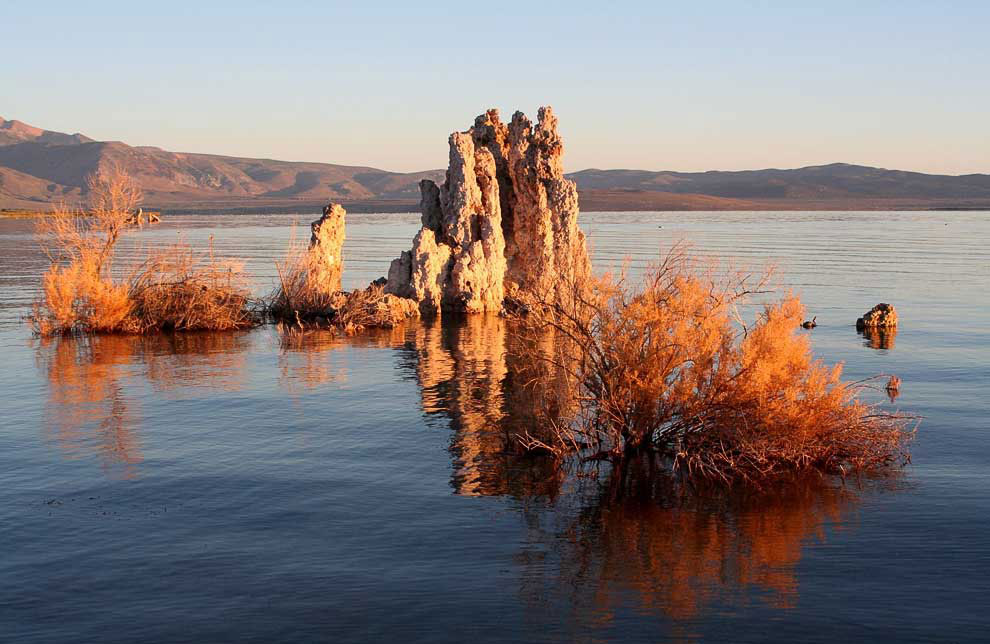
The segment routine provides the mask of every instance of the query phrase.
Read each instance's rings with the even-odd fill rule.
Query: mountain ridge
[[[312,210],[332,199],[357,210],[415,210],[419,195],[418,182],[426,177],[440,183],[445,171],[393,172],[372,167],[198,153],[173,152],[154,146],[131,146],[121,141],[96,141],[79,133],[69,134],[37,128],[21,121],[0,118],[0,208],[49,209],[54,203],[83,204],[86,176],[113,162],[122,166],[142,185],[146,206],[169,210],[279,211]],[[840,163],[791,168],[769,168],[754,170],[688,172],[590,168],[565,175],[577,183],[583,210],[730,210],[990,208],[990,174],[940,175]]]

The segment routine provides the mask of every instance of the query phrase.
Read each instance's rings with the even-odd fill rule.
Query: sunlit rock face
[[[578,203],[575,183],[563,178],[562,143],[556,129],[557,121],[549,106],[541,109],[536,127],[519,111],[508,126],[500,121],[497,109],[478,116],[472,129],[450,135],[449,167],[442,187],[428,180],[421,181],[422,228],[414,239],[412,248],[392,262],[385,292],[416,300],[424,313],[436,313],[441,311],[478,312],[501,310],[506,299],[554,298],[559,285],[590,270],[584,236],[577,226]]]
[[[345,238],[345,220],[346,212],[340,204],[331,203],[324,207],[322,217],[311,223],[310,253],[312,261],[308,262],[311,283],[321,285],[329,293],[340,291],[343,266],[342,255],[342,248]]]
[[[516,112],[508,128],[509,149],[508,170],[513,192],[510,220],[511,240],[508,249],[507,295],[524,301],[533,297],[551,301],[567,296],[569,288],[591,273],[585,238],[577,223],[579,208],[576,184],[563,176],[563,142],[557,131],[557,119],[549,106],[539,109],[539,120],[535,126],[520,112]]]
[[[892,305],[885,303],[880,303],[875,306],[862,317],[857,320],[856,324],[857,328],[861,330],[867,328],[885,328],[896,327],[898,322],[897,314],[895,309]]]

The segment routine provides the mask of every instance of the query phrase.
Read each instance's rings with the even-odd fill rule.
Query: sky
[[[177,151],[362,165],[404,172],[446,166],[448,133],[466,129],[483,110],[497,106],[506,120],[518,109],[535,118],[539,105],[552,104],[560,120],[567,171],[598,167],[692,171],[796,167],[841,162],[945,174],[990,173],[990,1],[733,2],[361,2],[61,2],[48,0],[40,3],[6,2],[0,12],[0,116],[49,129]]]

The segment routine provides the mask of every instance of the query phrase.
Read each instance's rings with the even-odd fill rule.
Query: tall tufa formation
[[[391,263],[385,292],[416,300],[425,314],[443,311],[474,312],[501,310],[506,300],[557,299],[561,287],[590,272],[584,235],[577,227],[578,203],[576,185],[563,177],[562,142],[556,130],[557,120],[550,107],[543,107],[536,127],[519,111],[507,127],[494,109],[478,117],[469,131],[451,134],[449,164],[445,183],[439,187],[429,179],[421,182],[422,228],[413,240],[413,247]]]
[[[331,295],[341,290],[341,280],[343,267],[342,248],[345,238],[345,221],[346,211],[341,205],[332,202],[323,208],[323,214],[321,218],[311,223],[311,235],[309,253],[310,259],[307,263],[309,272],[308,279],[310,284],[319,286],[320,291]]]
[[[447,179],[441,187],[428,180],[420,181],[422,228],[414,239],[411,251],[405,251],[390,266],[385,292],[417,300],[423,312],[434,313],[442,310],[471,312],[500,310],[502,304],[505,267],[504,244],[495,159],[487,148],[475,145],[472,133],[453,133],[449,138],[450,149]]]
[[[508,272],[506,277],[507,297],[524,302],[534,297],[550,302],[572,295],[568,287],[582,283],[591,271],[584,233],[578,227],[578,196],[576,184],[563,176],[563,142],[557,131],[557,119],[548,105],[540,109],[536,127],[520,112],[516,112],[508,128],[509,152],[507,159],[507,169],[513,192],[510,217],[511,243],[507,243]]]

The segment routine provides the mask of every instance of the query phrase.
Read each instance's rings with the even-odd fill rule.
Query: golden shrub
[[[563,374],[568,386],[547,390],[555,397],[545,405],[553,410],[541,427],[522,438],[524,446],[564,457],[574,455],[584,462],[607,461],[620,468],[638,458],[694,477],[725,482],[765,480],[784,473],[811,469],[834,472],[880,467],[907,461],[910,418],[882,413],[856,399],[858,387],[840,382],[841,366],[828,367],[813,358],[807,336],[796,333],[805,312],[798,298],[791,295],[765,307],[754,323],[746,326],[736,308],[756,293],[765,292],[770,275],[702,268],[678,248],[647,274],[643,287],[630,289],[622,278],[587,278],[569,289],[573,297],[538,301],[519,317],[523,335],[550,330],[559,338],[553,349],[538,351],[532,381],[536,387],[553,374]]]
[[[124,280],[116,281],[111,274],[117,241],[130,228],[133,212],[141,198],[140,190],[121,168],[114,166],[88,180],[91,203],[90,210],[83,212],[60,207],[39,223],[37,232],[52,264],[42,277],[41,293],[28,320],[39,335],[122,332],[137,333],[158,330],[230,329],[247,327],[256,323],[240,268],[234,264],[216,261],[211,250],[206,258],[197,256],[187,246],[179,244],[153,253]]]

